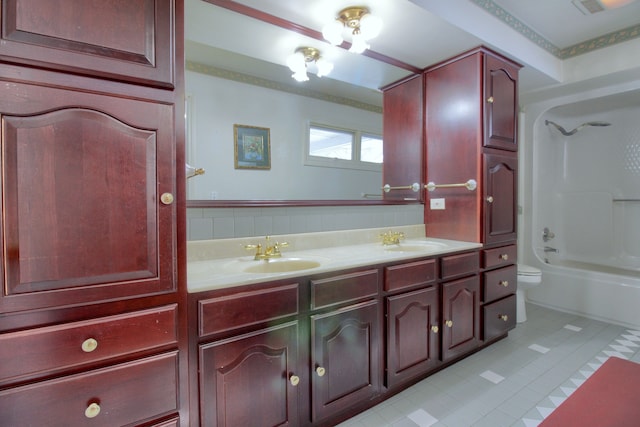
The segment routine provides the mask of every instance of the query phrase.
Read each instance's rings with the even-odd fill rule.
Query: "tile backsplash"
[[[424,206],[420,204],[410,205],[348,206],[296,207],[234,208],[187,208],[187,232],[188,240],[203,240],[314,232],[387,227],[420,224],[424,222]]]

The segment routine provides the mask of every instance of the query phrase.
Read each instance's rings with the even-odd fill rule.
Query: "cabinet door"
[[[484,244],[490,244],[508,241],[515,241],[517,236],[517,153],[501,153],[492,151],[484,154],[484,198],[485,202],[484,223]]]
[[[474,349],[479,345],[480,319],[479,304],[480,282],[478,274],[467,278],[445,283],[442,286],[442,360],[445,361],[462,355]]]
[[[439,319],[438,286],[432,286],[425,289],[393,296],[387,298],[387,314],[386,318],[387,338],[387,367],[386,378],[387,386],[391,387],[411,378],[426,372],[438,363],[439,345]]]
[[[514,151],[517,150],[517,115],[518,109],[517,90],[518,68],[506,62],[491,55],[486,55],[485,59],[484,106],[485,130],[484,146]]]
[[[173,45],[174,41],[174,0],[130,0],[126,1],[104,0],[3,0],[1,9],[3,28],[0,37],[0,55],[15,62],[38,65],[47,68],[168,87],[174,87]]]
[[[175,291],[176,207],[172,202],[175,191],[175,151],[174,110],[170,105],[15,83],[6,83],[0,103],[1,122],[2,194],[4,209],[0,232],[4,244],[2,268],[5,281],[0,298],[0,310],[4,312],[56,306],[77,305]]]
[[[381,345],[379,331],[379,306],[377,301],[369,301],[324,314],[312,315],[310,329],[311,335],[312,421],[317,421],[335,414],[357,403],[367,400],[379,392],[380,380],[380,353]]]
[[[200,386],[201,425],[211,427],[229,427],[244,426],[249,427],[298,426],[298,389],[308,389],[304,384],[299,385],[297,347],[298,326],[296,321],[256,332],[200,346]]]
[[[387,184],[393,187],[403,187],[410,186],[414,183],[422,184],[423,158],[423,77],[419,75],[383,91],[383,130],[384,144],[383,185]],[[417,192],[407,189],[398,189],[383,194],[385,200],[400,200],[413,199],[422,200],[422,190]]]

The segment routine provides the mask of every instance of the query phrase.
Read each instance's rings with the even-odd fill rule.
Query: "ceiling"
[[[227,70],[282,85],[295,86],[301,90],[322,92],[375,104],[382,102],[379,88],[443,60],[482,44],[495,50],[524,65],[520,81],[520,91],[531,91],[561,83],[563,70],[570,59],[597,49],[607,49],[622,42],[640,38],[640,0],[619,8],[586,15],[569,0],[412,0],[369,0],[354,2],[343,0],[186,0],[185,52],[188,64]],[[381,34],[370,42],[372,48],[364,55],[356,55],[308,34],[319,33],[325,23],[334,19],[339,10],[352,5],[367,5],[373,13],[382,17],[384,24]],[[285,64],[288,56],[301,46],[317,47],[324,57],[336,65],[331,75],[322,79],[312,76],[310,82],[296,83]],[[211,3],[244,7],[268,21],[287,24],[280,26]],[[293,23],[298,30],[291,31]]]

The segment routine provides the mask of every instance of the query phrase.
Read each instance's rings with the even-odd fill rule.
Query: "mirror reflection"
[[[309,81],[301,83],[291,79],[291,72],[287,67],[219,47],[223,40],[233,39],[230,28],[247,28],[248,23],[256,20],[201,1],[186,1],[186,61],[187,162],[194,167],[204,169],[207,173],[188,179],[187,198],[193,200],[381,200],[382,174],[381,151],[382,145],[382,94],[377,88],[393,79],[399,79],[407,75],[407,71],[391,66],[390,75],[381,76],[357,86],[310,74]],[[297,45],[303,37],[296,34],[290,45]],[[258,43],[282,44],[281,38]],[[218,26],[225,36],[213,34]],[[323,43],[323,50],[332,48]]]

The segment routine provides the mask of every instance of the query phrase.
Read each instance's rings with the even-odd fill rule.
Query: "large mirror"
[[[205,173],[188,179],[187,198],[201,205],[213,205],[231,200],[233,205],[268,203],[272,201],[335,201],[369,203],[382,200],[382,164],[377,161],[358,161],[367,137],[382,138],[382,92],[377,88],[408,75],[411,71],[389,64],[380,65],[378,60],[353,54],[311,38],[201,0],[187,0],[185,6],[186,105],[187,117],[187,161],[191,166],[204,169]],[[323,57],[337,64],[333,72],[338,78],[314,76],[310,63],[309,81],[301,83],[291,78],[292,73],[286,66],[270,61],[275,55],[281,63],[301,45],[317,46]],[[352,162],[331,159],[332,154],[318,162],[314,152],[309,153],[310,131],[323,129],[348,136],[340,146],[350,145]],[[257,162],[243,162],[243,132],[248,132],[250,139],[253,130],[268,138]],[[354,79],[348,74],[359,73],[356,84],[343,82]]]

